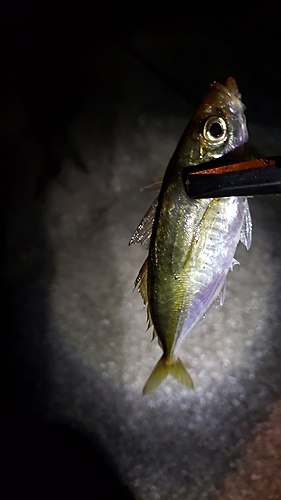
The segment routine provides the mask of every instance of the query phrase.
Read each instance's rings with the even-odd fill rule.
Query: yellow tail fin
[[[193,389],[194,385],[192,379],[186,370],[182,362],[179,358],[168,360],[162,356],[160,360],[159,360],[147,381],[143,389],[143,396],[151,392],[157,388],[169,374],[171,375],[178,381],[189,388]]]

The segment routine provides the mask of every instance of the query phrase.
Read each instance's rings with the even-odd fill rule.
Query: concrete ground
[[[146,248],[139,246],[128,247],[128,241],[155,196],[153,192],[140,193],[140,188],[161,179],[173,151],[194,107],[198,89],[194,83],[194,95],[189,102],[174,91],[164,81],[118,43],[104,43],[96,47],[87,90],[83,95],[82,104],[69,122],[59,171],[37,192],[38,183],[45,171],[46,156],[23,102],[13,94],[1,116],[1,126],[4,131],[3,148],[7,212],[4,263],[5,309],[10,338],[5,344],[8,353],[4,361],[9,380],[7,387],[8,430],[4,432],[7,444],[8,466],[15,467],[15,457],[10,454],[11,442],[18,451],[18,442],[22,442],[13,483],[7,484],[7,498],[11,498],[17,481],[26,487],[26,472],[22,465],[27,454],[35,472],[37,459],[46,453],[61,467],[66,460],[64,471],[67,483],[71,474],[70,484],[80,492],[85,480],[90,490],[98,481],[92,449],[110,462],[109,473],[105,466],[101,469],[102,483],[108,483],[111,471],[117,486],[122,483],[124,497],[140,499],[212,499],[217,497],[228,474],[237,468],[258,423],[266,420],[272,404],[280,399],[281,389],[280,357],[281,353],[280,329],[281,315],[279,304],[281,259],[280,216],[281,202],[278,196],[255,197],[249,200],[253,221],[253,243],[248,253],[241,244],[235,254],[240,263],[228,277],[225,303],[222,309],[214,304],[206,316],[183,342],[179,350],[180,357],[190,369],[196,390],[189,391],[170,378],[156,391],[145,398],[141,394],[143,385],[162,352],[156,342],[151,343],[151,332],[146,332],[146,315],[140,295],[133,291],[134,280],[146,256]],[[273,117],[259,121],[253,112],[255,119],[249,122],[250,137],[254,147],[263,155],[280,154],[281,127]],[[130,45],[148,60],[158,39],[141,38],[131,38]],[[57,460],[58,448],[67,450],[70,442],[70,453],[76,458],[70,461],[67,451]],[[30,457],[27,451],[31,439],[34,450]],[[38,480],[35,498],[43,484]],[[82,467],[78,457],[82,456],[87,466]],[[244,100],[250,112],[251,102]]]

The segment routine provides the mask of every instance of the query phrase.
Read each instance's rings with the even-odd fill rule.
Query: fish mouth
[[[232,77],[228,77],[225,83],[225,87],[236,97],[240,100],[241,100],[241,94],[239,91],[238,86],[236,80]]]
[[[230,77],[226,81],[224,85],[219,82],[215,82],[210,85],[211,89],[211,93],[214,92],[211,98],[213,101],[213,107],[216,107],[222,110],[225,109],[227,113],[238,114],[243,114],[246,109],[246,107],[241,99],[242,95],[239,91],[237,84],[234,78]],[[209,92],[203,101],[203,104],[206,98],[208,99],[208,95],[210,95],[210,90]],[[217,93],[217,95],[214,94]]]

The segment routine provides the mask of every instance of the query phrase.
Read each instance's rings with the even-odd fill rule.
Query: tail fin
[[[175,358],[167,361],[167,359],[162,356],[160,360],[159,360],[147,381],[143,389],[143,396],[151,392],[157,388],[170,373],[173,377],[181,383],[189,388],[193,389],[194,385],[192,379],[186,370],[180,358]]]

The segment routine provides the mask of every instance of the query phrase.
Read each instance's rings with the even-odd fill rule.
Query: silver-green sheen
[[[184,176],[184,169],[189,166],[194,166],[224,156],[249,141],[243,104],[235,80],[229,77],[224,85],[215,82],[190,120],[168,165],[159,195],[148,211],[131,239],[130,243],[142,242],[149,245],[149,254],[141,269],[136,282],[147,308],[149,326],[154,326],[154,335],[158,336],[159,343],[164,353],[152,372],[143,389],[143,394],[151,393],[169,374],[188,387],[193,388],[193,382],[180,359],[174,354],[180,342],[200,319],[219,294],[223,304],[224,286],[227,274],[235,262],[234,255],[239,239],[249,248],[251,243],[251,220],[246,197],[233,197],[192,200],[187,194]]]

